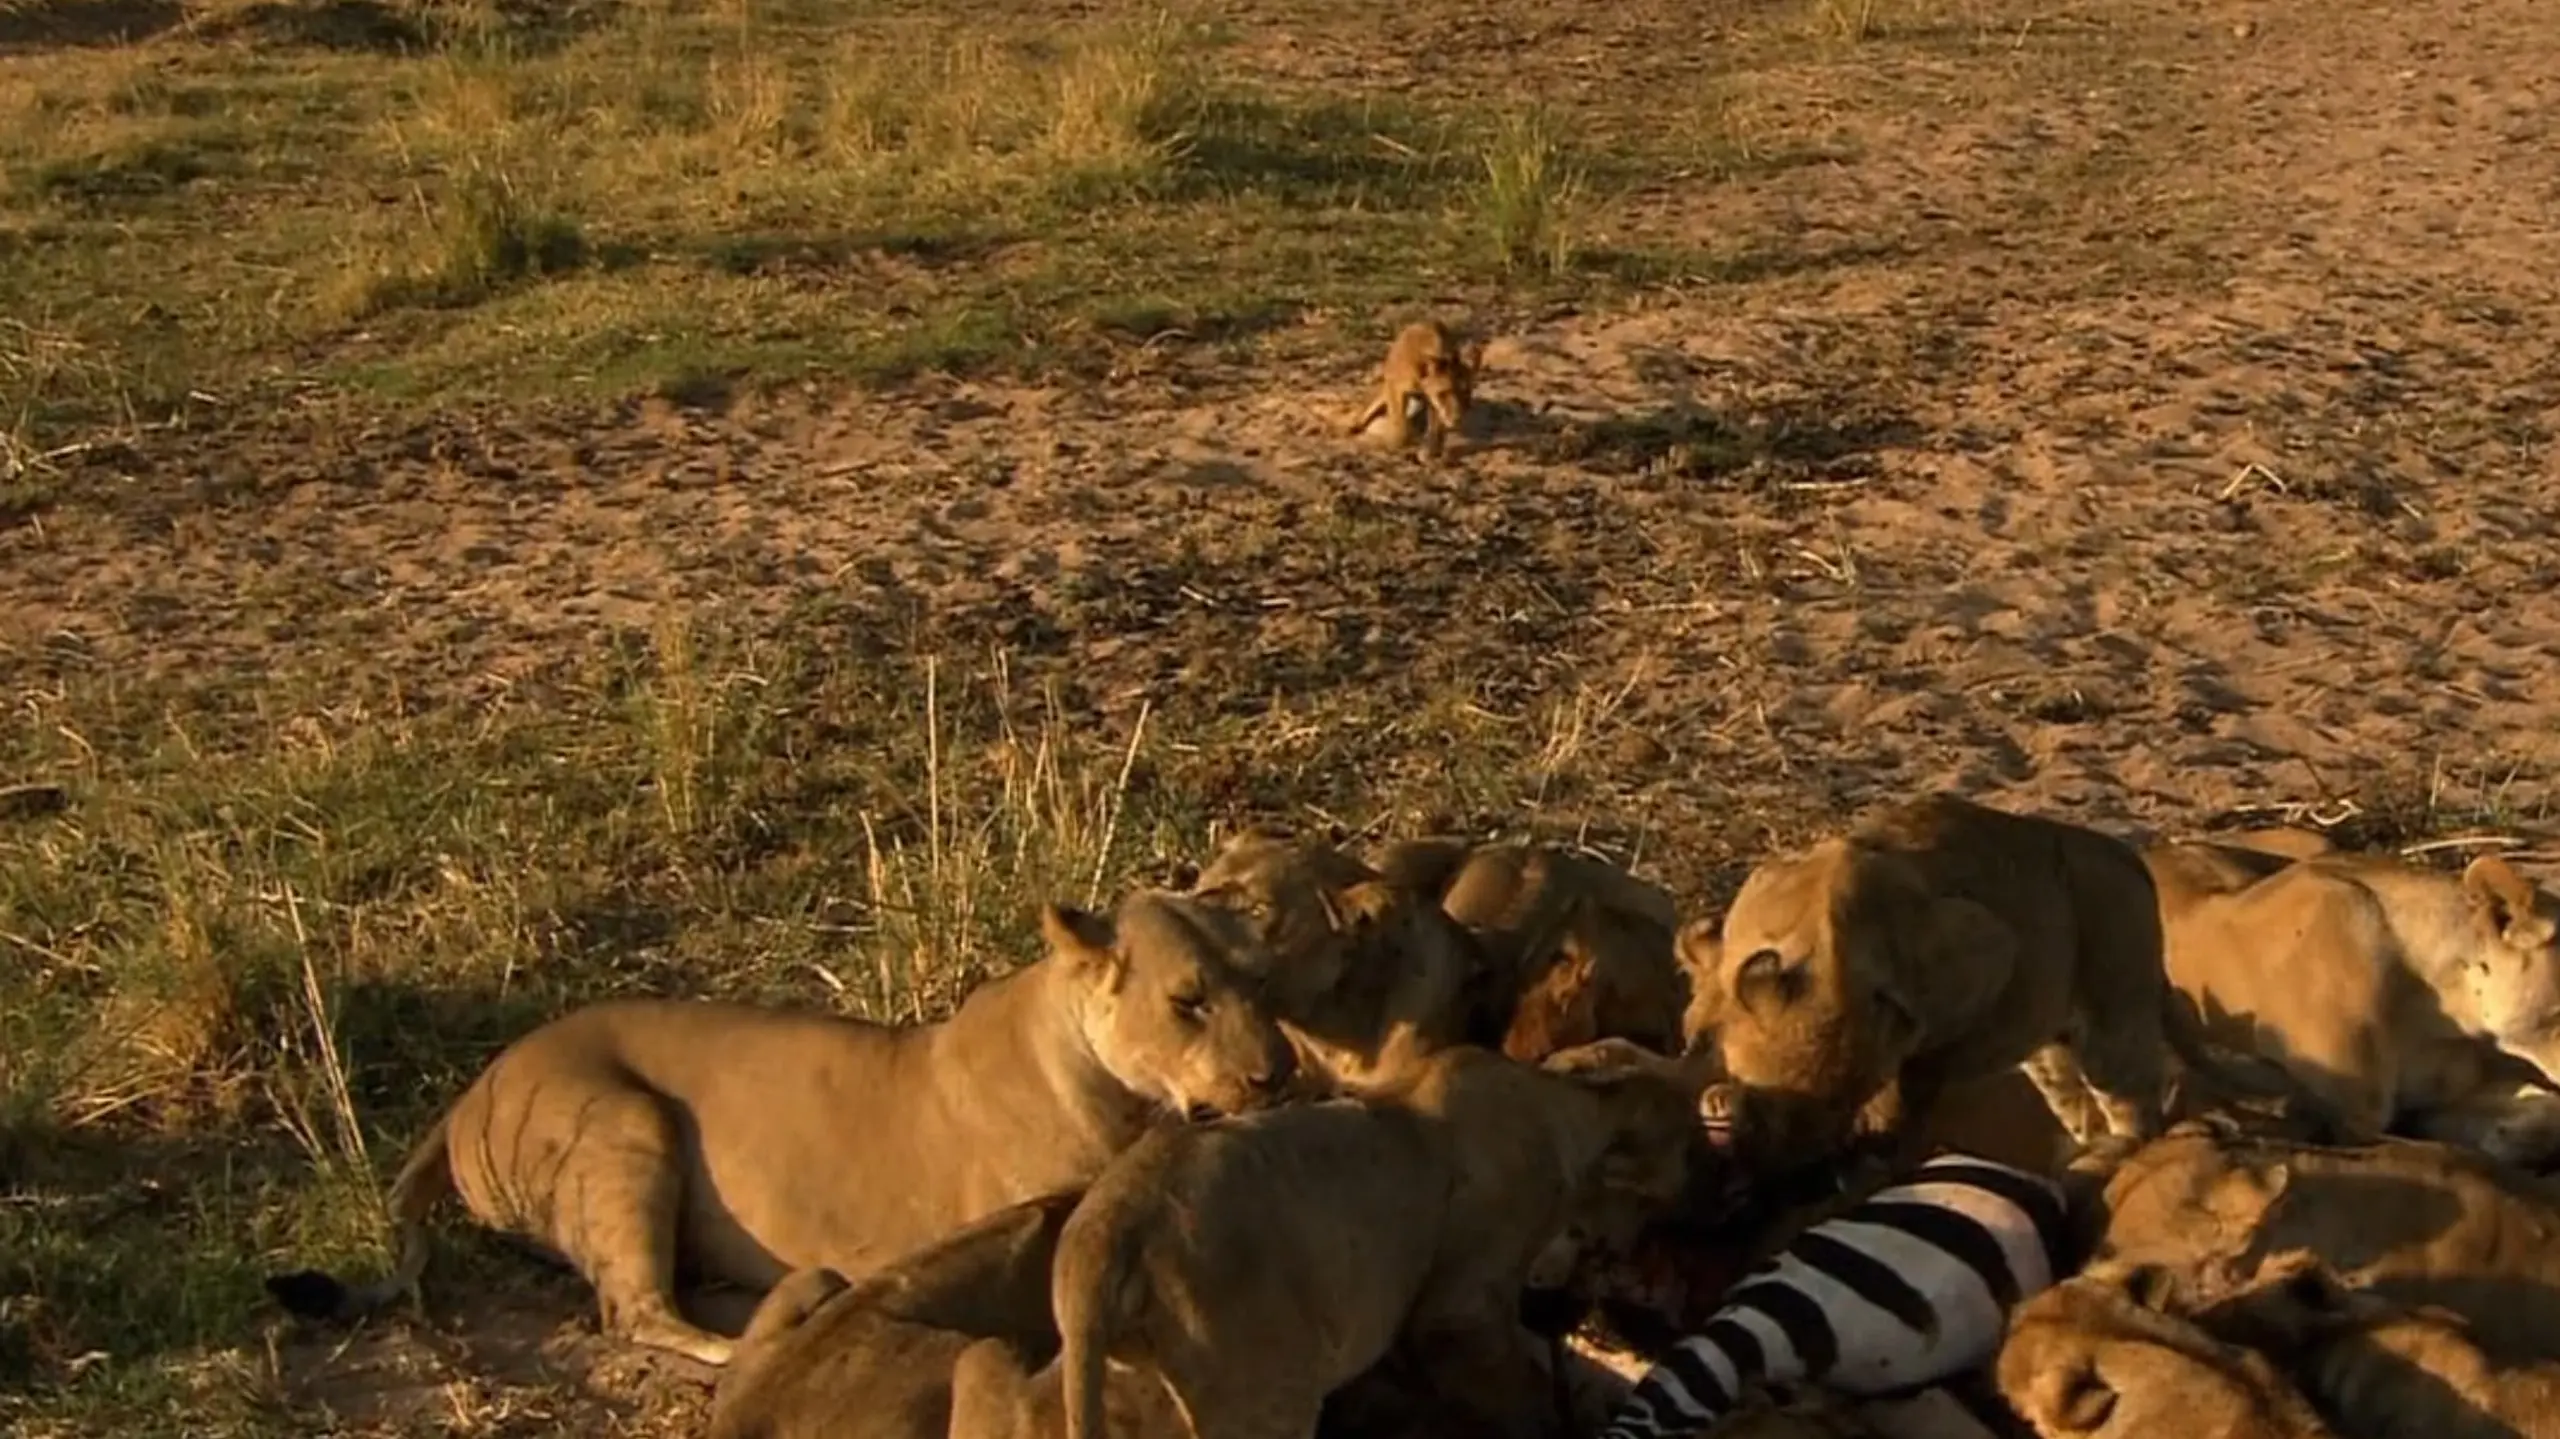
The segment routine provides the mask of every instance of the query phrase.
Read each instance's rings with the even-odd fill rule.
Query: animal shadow
[[[1843,406],[1793,405],[1734,421],[1686,404],[1588,419],[1518,413],[1512,425],[1537,460],[1598,473],[1680,481],[1773,484],[1819,477],[1836,480],[1870,474],[1877,452],[1914,446],[1924,434],[1917,422],[1901,412]]]
[[[35,0],[28,4],[0,6],[0,56],[40,53],[45,50],[113,46],[145,40],[178,26],[185,18],[184,8],[174,0]]]

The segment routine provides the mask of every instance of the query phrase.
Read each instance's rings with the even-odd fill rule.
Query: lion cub
[[[1615,865],[1535,844],[1472,844],[1449,838],[1421,838],[1391,843],[1378,854],[1376,866],[1393,885],[1436,900],[1444,912],[1475,936],[1487,962],[1468,1027],[1473,1042],[1495,1044],[1511,1057],[1534,1063],[1560,1050],[1619,1036],[1667,1053],[1677,1048],[1687,987],[1675,956],[1676,908],[1669,893]]]
[[[838,1431],[847,1414],[864,1414],[864,1432],[886,1439],[946,1439],[952,1428],[955,1368],[974,1343],[1015,1341],[1037,1348],[1054,1346],[1049,1279],[1057,1237],[1082,1193],[1072,1189],[999,1209],[852,1286],[825,1268],[797,1270],[774,1288],[756,1310],[717,1386],[705,1439],[817,1439]]]
[[[1099,1436],[1106,1361],[1160,1373],[1200,1436],[1313,1434],[1327,1396],[1404,1342],[1441,1393],[1499,1435],[1539,1435],[1553,1406],[1517,1308],[1529,1269],[1545,1244],[1582,1210],[1633,1194],[1667,1206],[1687,1179],[1695,1117],[1683,1091],[1642,1068],[1573,1065],[1571,1050],[1541,1070],[1471,1046],[1438,1051],[1374,1093],[1157,1131],[1122,1156],[1094,1186],[1061,1235],[1054,1285],[1070,1436]]]
[[[1470,1005],[1485,983],[1486,956],[1467,932],[1428,897],[1412,892],[1326,840],[1259,825],[1230,838],[1198,873],[1188,897],[1240,922],[1268,967],[1264,975],[1271,1004],[1321,1088],[1355,1088],[1437,1050],[1467,1040]]]
[[[2186,1271],[2299,1249],[2320,1255],[2346,1283],[2381,1287],[2402,1303],[2459,1307],[2484,1345],[2503,1355],[2560,1360],[2560,1188],[2467,1148],[2400,1137],[2347,1147],[2245,1132],[2205,1118],[2180,1124],[2121,1159],[2110,1171],[2091,1166],[2102,1186],[2075,1205],[2077,1219],[2097,1233],[2080,1237],[2098,1258]]]
[[[1384,363],[1380,388],[1365,408],[1345,428],[1345,434],[1356,436],[1382,415],[1391,418],[1395,444],[1401,447],[1409,442],[1408,403],[1419,397],[1425,412],[1425,451],[1433,461],[1442,457],[1446,433],[1461,426],[1472,405],[1474,383],[1484,355],[1481,342],[1461,343],[1457,335],[1438,321],[1408,323],[1394,338]]]
[[[2277,1359],[2352,1439],[2421,1434],[2446,1439],[2549,1439],[2560,1434],[2560,1364],[2546,1359],[2503,1362],[2485,1350],[2467,1317],[2439,1305],[2408,1306],[2347,1282],[2310,1251],[2294,1250],[2266,1259],[2248,1286],[2199,1313],[2200,1322],[2219,1337],[2248,1345]]]
[[[1994,1371],[2002,1398],[2043,1439],[2151,1439],[2160,1435],[2193,1435],[2221,1439],[2335,1439],[2311,1402],[2265,1354],[2221,1340],[2174,1307],[2162,1272],[2140,1266],[2100,1264],[2023,1302],[2013,1312]]]
[[[1711,1125],[1733,1119],[1732,1104],[1744,1105],[1753,1144],[1773,1160],[1802,1160],[1833,1151],[1845,1130],[1884,1137],[1901,1163],[1917,1158],[1927,1116],[1946,1085],[2020,1065],[2077,1145],[2110,1134],[2137,1141],[2162,1127],[2165,1042],[2193,1067],[2233,1077],[2167,1020],[2168,991],[2155,886],[2138,853],[2126,843],[2076,824],[2004,812],[1942,793],[1880,811],[1847,832],[1754,869],[1724,915],[1720,937],[1693,923],[1681,935],[1682,961],[1692,974],[1691,1046],[1714,1049],[1727,1079],[1701,1100]]]

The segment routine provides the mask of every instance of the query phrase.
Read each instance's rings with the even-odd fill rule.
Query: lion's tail
[[[451,1188],[452,1176],[448,1145],[449,1115],[439,1117],[412,1147],[388,1194],[388,1209],[398,1237],[399,1257],[392,1273],[374,1284],[350,1286],[321,1270],[304,1270],[267,1276],[264,1285],[287,1311],[305,1319],[351,1320],[375,1311],[413,1289],[423,1273],[429,1253],[424,1221],[427,1214]]]
[[[1137,1253],[1149,1226],[1121,1216],[1114,1222],[1098,1225],[1070,1225],[1061,1235],[1054,1272],[1053,1314],[1061,1340],[1060,1363],[1068,1439],[1106,1439],[1104,1370],[1134,1286],[1140,1282]]]

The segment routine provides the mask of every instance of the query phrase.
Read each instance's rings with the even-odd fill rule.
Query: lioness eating
[[[2094,1265],[2087,1271],[2023,1302],[2012,1314],[1995,1370],[1999,1389],[2012,1408],[2042,1439],[2152,1439],[2165,1434],[2191,1439],[2332,1439],[2331,1432],[2307,1397],[2262,1353],[2218,1339],[2169,1304],[2159,1271],[2132,1265]]]
[[[305,1316],[352,1316],[386,1302],[415,1282],[426,1262],[423,1217],[450,1184],[476,1218],[549,1247],[594,1284],[608,1332],[718,1365],[733,1346],[682,1317],[673,1295],[677,1269],[761,1291],[791,1270],[823,1266],[852,1281],[1004,1204],[1086,1182],[1161,1115],[1248,1111],[1271,1103],[1293,1079],[1293,1051],[1266,1009],[1232,923],[1194,900],[1145,890],[1126,898],[1113,918],[1048,905],[1040,916],[1048,957],[979,986],[945,1022],[901,1029],[825,1014],[710,1002],[635,999],[590,1005],[544,1025],[503,1051],[414,1147],[393,1186],[389,1205],[402,1231],[400,1265],[388,1282],[356,1291],[311,1271],[270,1278],[270,1290]]]
[[[1197,875],[1189,897],[1234,916],[1250,931],[1265,965],[1273,1007],[1311,1070],[1332,1088],[1357,1087],[1467,1038],[1470,998],[1480,990],[1485,960],[1480,948],[1429,899],[1407,890],[1326,840],[1256,826],[1227,841]]]
[[[1618,1036],[1667,1052],[1678,1045],[1687,987],[1674,954],[1677,912],[1670,894],[1614,865],[1537,844],[1481,844],[1435,838],[1399,841],[1380,852],[1375,866],[1391,883],[1437,902],[1448,916],[1475,936],[1487,962],[1469,1025],[1469,1037],[1532,1064],[1560,1050]]]
[[[1327,1395],[1404,1342],[1445,1399],[1497,1435],[1545,1433],[1553,1406],[1517,1310],[1528,1270],[1543,1245],[1601,1191],[1637,1192],[1665,1205],[1680,1191],[1694,1137],[1690,1103],[1679,1089],[1640,1067],[1576,1066],[1569,1050],[1552,1073],[1470,1046],[1440,1050],[1366,1097],[1295,1106],[1149,1134],[1104,1173],[1061,1235],[1055,1293],[1070,1436],[1096,1436],[1106,1362],[1161,1373],[1200,1439],[1312,1434]]]
[[[2560,902],[2540,892],[2497,855],[2482,856],[2458,876],[2383,856],[2333,853],[2273,867],[2253,878],[2202,873],[2197,846],[2169,846],[2147,855],[2165,895],[2182,890],[2167,927],[2166,970],[2215,1040],[2265,1053],[2353,1123],[2468,1145],[2530,1168],[2560,1157],[2560,1100],[2548,1081],[2560,1075]]]
[[[1761,1152],[1775,1162],[1830,1150],[1844,1131],[1888,1137],[1899,1166],[1917,1158],[1925,1117],[1947,1084],[2020,1065],[2078,1145],[2108,1133],[2139,1140],[2162,1126],[2164,1039],[2191,1066],[2230,1076],[2180,1029],[2169,1027],[2156,890],[2138,854],[2123,842],[2080,826],[1988,808],[1951,795],[1935,795],[1880,811],[1846,833],[1755,868],[1723,917],[1720,938],[1700,922],[1683,931],[1680,951],[1692,977],[1691,1046],[1711,1046],[1729,1083],[1707,1091],[1711,1102],[1745,1098]],[[1735,1117],[1711,1109],[1711,1124]]]

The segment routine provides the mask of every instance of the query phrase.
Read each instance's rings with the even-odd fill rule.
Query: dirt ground
[[[1818,821],[1932,785],[2133,831],[2196,829],[2290,806],[2325,821],[2423,802],[2535,837],[2560,733],[2560,223],[2560,28],[2537,0],[2275,6],[2259,0],[2128,0],[2010,24],[2036,65],[1967,64],[1887,30],[1760,86],[1762,112],[1836,141],[1754,183],[1653,183],[1628,211],[1629,232],[1718,237],[1736,263],[1609,308],[1497,314],[1481,424],[1438,470],[1328,434],[1375,361],[1289,329],[1245,362],[1179,343],[1138,352],[1102,383],[921,382],[886,393],[797,392],[728,404],[523,405],[387,420],[332,405],[208,419],[71,460],[82,498],[0,531],[0,675],[12,688],[112,668],[204,682],[381,668],[456,698],[532,681],[601,631],[684,609],[734,626],[821,625],[846,648],[1002,649],[1068,681],[1073,703],[1123,722],[1143,699],[1249,712],[1342,690],[1389,702],[1459,689],[1493,712],[1587,694],[1594,768],[1655,836],[1652,866],[1704,906],[1770,815]],[[696,1411],[698,1384],[587,1340],[582,1291],[559,1282],[470,1333],[454,1318],[339,1343],[291,1336],[279,1360],[302,1396],[372,1422],[476,1433],[653,1432]],[[1348,22],[1279,0],[1232,0],[1250,62],[1287,81],[1417,92],[1525,85],[1604,107],[1684,84],[1719,34],[1680,5],[1478,6],[1428,0]]]

